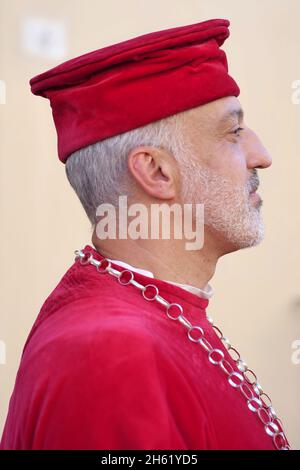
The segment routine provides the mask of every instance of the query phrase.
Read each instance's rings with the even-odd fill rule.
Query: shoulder
[[[187,434],[192,432],[189,416],[197,414],[200,418],[204,429],[206,425],[206,415],[204,407],[195,396],[194,387],[188,379],[182,367],[182,362],[171,353],[172,349],[165,336],[152,329],[137,316],[123,315],[118,318],[111,315],[104,321],[95,322],[89,310],[79,309],[81,320],[67,316],[68,324],[63,328],[60,320],[56,319],[51,326],[45,322],[43,328],[33,337],[23,358],[19,386],[24,400],[33,402],[36,415],[32,416],[42,444],[33,444],[42,448],[108,448],[112,449],[141,448],[185,448],[185,439]],[[42,429],[43,417],[47,422],[47,430]],[[45,409],[47,416],[40,415]],[[179,421],[181,429],[176,425]],[[24,393],[31,396],[24,397]]]
[[[151,325],[138,309],[128,307],[119,302],[117,310],[111,306],[102,306],[98,303],[80,301],[68,305],[40,323],[26,345],[22,358],[22,368],[37,371],[46,367],[48,371],[52,370],[52,380],[56,377],[63,376],[69,380],[73,375],[74,379],[81,374],[86,375],[86,380],[90,380],[89,371],[93,370],[94,374],[112,374],[114,369],[119,369],[120,374],[146,362],[149,368],[159,365],[168,360],[167,343],[163,332],[151,327]]]

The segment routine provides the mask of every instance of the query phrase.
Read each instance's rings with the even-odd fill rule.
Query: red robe
[[[228,383],[227,377],[220,367],[209,362],[207,354],[200,345],[189,341],[185,327],[167,317],[163,306],[154,301],[145,301],[139,289],[131,285],[123,286],[110,274],[99,274],[94,266],[80,264],[78,259],[70,268],[44,303],[25,344],[10,403],[0,449],[166,449],[275,449],[272,438],[265,433],[264,426],[256,414],[248,409],[245,397]],[[212,345],[222,350],[227,360],[238,370],[206,317],[207,300],[172,284],[135,273],[135,279],[142,284],[155,284],[164,298],[182,305],[186,318],[194,324],[201,326]],[[91,251],[99,261],[102,257],[88,244],[83,251]]]

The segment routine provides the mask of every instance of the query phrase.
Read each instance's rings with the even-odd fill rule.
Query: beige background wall
[[[248,123],[257,131],[273,156],[273,165],[269,170],[259,171],[266,232],[265,240],[259,247],[230,255],[221,260],[211,284],[216,292],[208,310],[257,374],[263,387],[271,396],[274,406],[286,427],[287,434],[293,447],[300,449],[299,419],[300,415],[300,366],[292,363],[292,342],[300,337],[300,292],[299,273],[300,251],[299,245],[300,233],[299,207],[300,197],[300,106],[292,103],[292,82],[300,79],[299,36],[300,4],[299,0],[253,0],[249,2],[237,0],[125,0],[42,0],[0,0],[0,79],[6,82],[6,104],[0,106],[1,249],[1,304],[0,339],[6,344],[6,364],[0,364],[1,395],[0,428],[1,432],[23,345],[41,305],[73,260],[73,251],[90,242],[89,225],[76,197],[68,186],[63,167],[56,155],[56,137],[48,101],[31,95],[28,82],[30,78],[67,59],[112,43],[151,31],[193,23],[209,18],[222,17],[231,19],[231,38],[226,45],[231,73],[238,81],[242,90],[241,99]],[[34,58],[22,51],[21,21],[30,16],[62,20],[65,24],[68,48],[66,56],[59,61]]]

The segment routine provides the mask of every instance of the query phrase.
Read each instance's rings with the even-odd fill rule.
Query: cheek
[[[233,185],[243,186],[247,180],[247,166],[245,156],[239,144],[235,143],[229,143],[228,143],[217,146],[214,150],[212,157],[209,161],[210,168],[216,171],[227,180],[232,182]]]

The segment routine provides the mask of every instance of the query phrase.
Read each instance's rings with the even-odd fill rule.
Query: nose
[[[247,166],[249,169],[258,168],[266,168],[270,167],[272,163],[272,159],[267,149],[265,148],[260,139],[255,133],[254,131],[248,128],[248,134],[247,138],[245,142],[245,149],[247,157]]]

